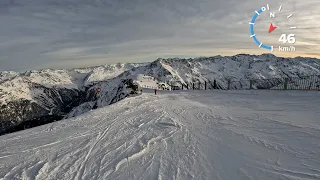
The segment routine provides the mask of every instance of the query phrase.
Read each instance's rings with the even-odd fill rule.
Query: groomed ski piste
[[[127,180],[132,179],[151,180],[155,179],[164,180],[184,180],[193,179],[197,180],[208,179],[212,180],[285,179],[320,179],[320,92],[292,91],[160,91],[155,95],[151,90],[144,90],[142,95],[127,98],[112,105],[94,110],[76,117],[6,135],[0,137],[0,180],[24,179],[51,180]]]

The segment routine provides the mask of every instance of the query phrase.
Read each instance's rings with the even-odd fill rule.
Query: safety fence
[[[188,82],[184,83],[178,82],[168,82],[171,90],[188,90],[186,89],[197,90],[217,89],[226,90],[235,90],[264,89],[287,90],[320,90],[320,75],[314,75],[312,76],[289,77],[281,78],[259,79],[245,79],[234,81],[230,79],[218,79],[211,81],[206,81]]]

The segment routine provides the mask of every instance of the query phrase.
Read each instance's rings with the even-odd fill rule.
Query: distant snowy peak
[[[24,73],[19,73],[10,71],[0,72],[0,101],[9,100],[16,100],[21,98],[28,99],[32,99],[32,93],[30,93],[30,83],[40,85],[49,88],[58,88],[83,90],[84,87],[92,85],[92,82],[107,81],[114,79],[133,79],[139,82],[143,86],[143,79],[141,75],[149,76],[154,78],[154,82],[147,81],[146,86],[151,84],[158,83],[180,82],[184,84],[192,82],[212,81],[215,79],[225,84],[227,78],[238,82],[245,79],[260,79],[289,76],[293,77],[320,74],[320,64],[318,59],[298,57],[296,58],[287,58],[277,57],[271,54],[253,55],[243,54],[239,54],[234,56],[221,56],[190,58],[186,59],[182,58],[157,59],[156,61],[149,63],[122,63],[92,67],[66,70],[67,69],[59,70],[49,69],[28,71]]]
[[[48,87],[61,87],[70,89],[74,89],[78,88],[79,84],[76,83],[75,78],[76,80],[76,75],[74,74],[70,74],[68,71],[64,70],[44,69],[46,70],[34,71],[28,71],[21,75],[24,77],[24,78],[34,83],[40,84],[45,86]]]
[[[11,71],[3,71],[1,72],[0,73],[0,83],[3,83],[1,82],[9,80],[15,77],[20,75],[20,73]]]
[[[12,101],[16,101],[21,99],[33,101],[35,97],[40,95],[44,93],[44,88],[71,89],[69,90],[78,89],[84,86],[76,80],[77,76],[74,74],[69,74],[68,71],[62,70],[57,70],[48,69],[44,70],[36,70],[28,71],[24,73],[5,73],[5,76],[1,76],[0,87],[0,105]]]
[[[62,89],[77,90],[84,90],[84,86],[87,86],[91,84],[91,82],[101,81],[105,81],[116,77],[120,74],[135,67],[144,66],[147,63],[124,63],[122,64],[118,63],[118,64],[84,68],[72,69],[54,69],[32,70],[21,73],[9,71],[0,72],[0,104],[21,99],[30,100],[34,99],[35,94],[43,94],[43,90],[39,91],[35,85],[39,85],[48,88]]]
[[[250,79],[267,79],[274,78],[297,77],[313,75],[320,75],[320,64],[318,59],[306,58],[287,58],[277,57],[271,54],[254,55],[240,54],[233,56],[217,56],[211,57],[189,58],[187,59],[181,58],[159,59],[147,65],[138,67],[120,74],[119,77],[124,79],[129,78],[135,79],[142,87],[154,87],[155,83],[159,85],[166,84],[166,85],[179,82],[181,84],[190,85],[194,82],[202,82],[207,81],[212,82],[216,80],[220,87],[226,88],[228,80],[241,82]],[[155,79],[151,83],[149,79],[145,80],[138,75],[144,75],[147,77],[151,76]]]
[[[226,57],[218,56],[205,58],[165,60],[174,69],[181,72],[182,69],[186,70],[190,69],[196,73],[198,72],[204,76],[208,73],[212,75],[216,74],[218,76],[228,77],[232,77],[235,79],[248,78],[246,79],[257,78],[272,78],[276,74],[280,76],[286,75],[291,76],[295,76],[304,74],[309,75],[320,74],[319,60],[310,58],[287,58],[277,57],[271,54],[253,55],[240,54],[233,56],[224,56]]]
[[[239,54],[234,56],[218,56],[210,57],[188,58],[174,58],[164,59],[160,58],[153,62],[132,68],[132,69],[124,71],[115,78],[124,79],[134,79],[143,87],[153,87],[156,85],[169,84],[178,82],[182,84],[190,84],[193,82],[216,81],[225,88],[229,78],[233,81],[241,81],[251,79],[264,79],[290,77],[296,77],[320,74],[320,64],[318,59],[306,58],[287,58],[277,57],[271,54],[253,55],[243,54]],[[100,73],[94,72],[92,76],[103,77],[103,72]],[[153,77],[152,83],[150,77]],[[122,71],[118,71],[119,74]]]
[[[144,66],[149,63],[118,63],[116,64],[111,65],[99,66],[94,68],[93,67],[91,71],[84,80],[84,85],[90,85],[92,82],[105,81],[109,80],[118,76],[122,73],[126,71],[130,70],[137,67]]]
[[[110,65],[105,65],[93,67],[65,70],[59,70],[49,69],[28,71],[24,73],[19,73],[8,71],[4,72],[0,72],[0,88],[2,92],[9,91],[13,94],[21,92],[27,92],[26,84],[30,83],[39,84],[46,87],[51,88],[81,89],[85,86],[90,86],[92,82],[107,81],[115,78],[126,79],[131,78],[136,79],[140,75],[145,75],[154,77],[160,82],[179,81],[183,83],[216,79],[223,81],[228,78],[235,80],[252,79],[270,78],[288,76],[302,76],[320,74],[320,65],[319,60],[310,58],[296,57],[298,58],[287,58],[277,57],[271,54],[253,55],[243,54],[239,54],[234,56],[218,56],[208,57],[190,58],[186,59],[182,58],[157,59],[156,61],[149,63],[121,63]],[[9,89],[6,87],[15,87]]]

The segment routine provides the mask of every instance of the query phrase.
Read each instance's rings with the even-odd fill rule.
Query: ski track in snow
[[[98,109],[79,116],[0,137],[0,180],[25,179],[49,180],[58,179],[96,180],[101,179],[140,179],[157,180],[217,179],[320,179],[320,125],[319,116],[320,92],[260,91],[181,91],[171,92],[159,91],[159,95],[154,95],[149,91],[145,90],[143,95],[128,98],[110,106]]]

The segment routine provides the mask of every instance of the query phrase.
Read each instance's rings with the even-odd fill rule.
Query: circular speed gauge
[[[278,36],[278,41],[283,45],[275,46],[272,44],[264,44],[263,42],[259,41],[259,35],[255,35],[255,21],[256,23],[258,17],[263,13],[268,13],[270,18],[275,18],[276,16],[277,10],[279,13],[282,9],[281,5],[276,11],[272,11],[271,12],[270,7],[267,3],[266,7],[262,7],[254,12],[254,14],[250,22],[249,21],[250,31],[250,38],[252,38],[259,48],[263,48],[268,50],[271,51],[277,51],[275,50],[282,51],[288,51],[286,52],[294,51],[297,49],[293,46],[296,41],[295,36],[293,32],[281,34],[279,38]],[[278,27],[271,23],[268,30],[268,33],[271,33],[277,29],[277,28]],[[285,18],[287,19],[291,18],[294,14],[287,14]],[[294,26],[289,26],[291,27],[286,27],[286,29],[296,29],[296,27]]]

